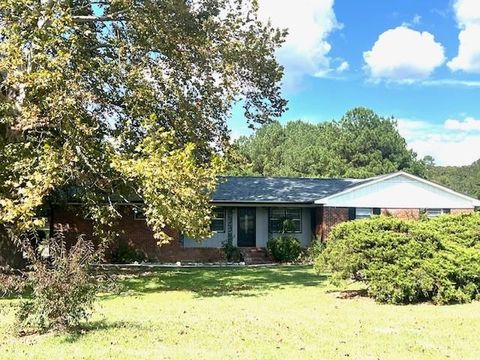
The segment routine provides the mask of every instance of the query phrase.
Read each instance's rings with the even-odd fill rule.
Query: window
[[[373,214],[373,208],[356,208],[355,211],[355,219],[361,219],[370,218]]]
[[[286,232],[290,232],[301,233],[302,225],[302,208],[270,208],[269,215],[269,229],[270,233],[281,233],[285,226],[290,227],[292,229]]]
[[[424,209],[422,212],[427,215],[428,218],[435,218],[443,214],[445,214],[450,213],[450,209],[442,209],[426,208],[428,209]]]
[[[142,206],[136,206],[138,207],[134,207],[134,220],[146,220],[146,216],[144,210]]]
[[[213,208],[212,213],[211,230],[217,232],[225,232],[225,208]]]

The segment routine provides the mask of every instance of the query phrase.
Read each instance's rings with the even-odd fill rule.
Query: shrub
[[[125,264],[137,262],[142,262],[146,260],[144,253],[132,246],[126,242],[122,241],[119,242],[117,247],[115,247],[110,256],[112,263],[119,264]]]
[[[21,333],[42,332],[52,329],[63,330],[78,326],[82,320],[86,320],[90,316],[96,296],[97,284],[95,277],[89,274],[89,270],[93,262],[99,258],[99,252],[95,251],[93,243],[81,238],[68,250],[64,240],[61,236],[48,240],[48,247],[49,257],[45,258],[38,253],[33,254],[29,257],[32,262],[31,270],[28,274],[28,280],[32,288],[32,297],[21,301],[17,313],[17,320]]]
[[[480,213],[469,215],[449,215],[430,220],[404,220],[388,217],[381,217],[340,224],[333,229],[325,250],[316,260],[315,268],[318,272],[326,270],[333,272],[333,280],[352,279],[364,281],[367,285],[369,295],[381,302],[390,303],[409,303],[427,300],[440,304],[462,302],[468,302],[478,297],[480,292]]]
[[[227,261],[232,262],[240,262],[244,260],[241,252],[239,248],[235,246],[229,241],[226,241],[222,243],[222,248],[225,254]]]
[[[302,250],[300,258],[300,262],[307,264],[310,264],[314,262],[320,255],[324,250],[327,244],[319,239],[315,238],[306,249]]]
[[[27,283],[23,275],[18,273],[8,272],[4,273],[0,272],[0,298],[2,297],[22,294],[27,286]]]
[[[297,260],[301,252],[301,248],[300,243],[295,237],[289,235],[283,234],[278,237],[271,239],[267,242],[267,248],[268,250],[275,260],[283,262],[289,262]]]

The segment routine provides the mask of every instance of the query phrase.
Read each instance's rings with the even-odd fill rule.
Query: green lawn
[[[137,276],[124,280],[129,292],[119,296],[103,295],[93,321],[83,330],[73,334],[14,337],[11,332],[13,317],[11,311],[0,311],[0,359],[43,359],[85,358],[98,359],[162,358],[183,359],[189,358],[212,359],[238,358],[295,359],[300,358],[323,359],[480,359],[480,303],[451,306],[435,306],[428,304],[405,306],[379,305],[366,298],[340,299],[325,277],[315,275],[310,267],[277,267],[267,268],[162,270],[149,275]],[[10,300],[0,300],[0,306],[5,307]]]

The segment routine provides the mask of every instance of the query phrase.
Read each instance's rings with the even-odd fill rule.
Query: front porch
[[[221,247],[225,243],[229,243],[240,248],[266,248],[268,240],[281,234],[281,224],[284,219],[290,219],[295,229],[290,233],[300,241],[302,247],[308,247],[315,236],[315,232],[320,222],[319,215],[321,214],[320,207],[287,205],[267,206],[243,206],[222,204],[223,206],[216,207],[214,219],[212,221],[212,230],[214,230],[214,235],[207,239],[197,240],[186,237],[181,237],[180,242],[184,248],[210,248]]]

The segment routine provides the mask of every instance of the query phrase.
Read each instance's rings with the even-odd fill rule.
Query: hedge
[[[480,298],[480,213],[464,215],[445,215],[435,219],[405,220],[383,216],[343,223],[334,228],[325,249],[316,260],[315,267],[318,272],[327,270],[333,272],[333,281],[351,279],[366,282],[368,294],[379,302],[398,304],[431,301],[437,304],[464,303]]]

